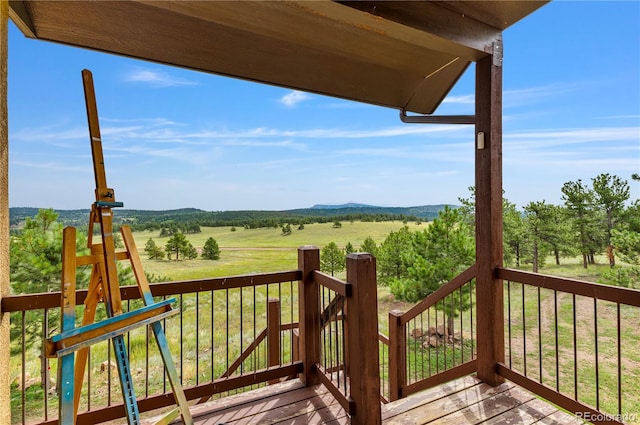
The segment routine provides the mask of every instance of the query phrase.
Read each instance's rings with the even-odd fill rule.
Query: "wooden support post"
[[[372,425],[381,424],[380,383],[378,335],[377,300],[376,261],[373,255],[366,253],[353,253],[347,255],[347,280],[352,286],[352,296],[347,298],[346,315],[348,336],[347,343],[347,349],[349,356],[350,397],[355,401],[356,412],[351,418],[351,425]]]
[[[401,321],[402,311],[394,310],[389,313],[389,378],[390,392],[389,397],[391,402],[403,397],[402,391],[406,384],[406,327]]]
[[[298,267],[302,273],[302,278],[299,282],[299,357],[303,364],[303,372],[299,379],[307,386],[319,384],[319,379],[314,370],[314,365],[320,362],[320,317],[319,286],[313,276],[313,272],[320,269],[320,261],[319,248],[312,246],[303,246],[298,249]]]
[[[8,192],[9,162],[8,110],[7,95],[8,86],[7,79],[7,69],[9,0],[0,0],[0,302],[4,296],[9,296],[10,292],[9,237],[9,196]],[[10,376],[10,368],[3,366],[0,370],[0,423],[11,423]],[[10,365],[10,313],[0,312],[0,365]]]
[[[267,360],[269,367],[281,365],[280,357],[281,345],[280,337],[281,333],[281,326],[280,301],[276,298],[271,298],[268,300],[267,311]],[[279,379],[268,382],[271,384],[279,382]]]
[[[492,54],[478,61],[476,65],[476,138],[475,149],[476,225],[476,255],[477,273],[476,277],[477,317],[477,374],[480,379],[491,385],[497,385],[505,381],[496,371],[496,362],[504,362],[504,329],[503,288],[502,281],[496,278],[495,268],[502,266],[503,257],[502,234],[503,229],[502,206],[502,43],[501,39],[494,42]]]

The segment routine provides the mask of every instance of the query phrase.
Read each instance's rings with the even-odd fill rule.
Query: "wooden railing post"
[[[269,367],[281,365],[280,359],[281,343],[280,337],[281,333],[281,325],[280,300],[276,298],[269,298],[267,308],[267,362]],[[279,379],[268,382],[271,384],[279,382]]]
[[[389,313],[389,397],[390,401],[395,401],[402,397],[402,390],[406,385],[406,355],[407,351],[406,338],[406,327],[401,321],[402,311],[394,310]]]
[[[347,281],[352,287],[351,296],[346,299],[346,314],[348,337],[347,344],[349,357],[350,398],[355,402],[355,414],[351,418],[351,425],[372,425],[381,424],[380,385],[378,334],[376,270],[376,261],[373,255],[365,253],[352,253],[347,256]]]
[[[298,249],[298,267],[302,274],[302,278],[299,282],[299,345],[298,350],[300,359],[303,363],[303,372],[300,377],[301,381],[307,386],[319,384],[319,380],[314,370],[315,364],[320,362],[320,317],[319,286],[313,276],[313,272],[320,269],[320,256],[319,248],[312,246],[303,246]]]

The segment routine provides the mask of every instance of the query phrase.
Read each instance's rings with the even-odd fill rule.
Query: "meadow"
[[[173,280],[181,280],[289,270],[297,268],[297,248],[304,245],[314,245],[320,248],[333,241],[342,249],[349,241],[357,250],[369,235],[379,245],[391,231],[397,231],[406,224],[399,221],[379,222],[355,222],[342,222],[341,228],[334,228],[332,223],[322,223],[308,224],[300,231],[294,225],[291,234],[285,236],[280,228],[246,229],[239,227],[233,232],[230,227],[203,227],[201,233],[186,235],[188,240],[197,248],[201,248],[209,237],[214,237],[221,249],[221,258],[215,261],[200,259],[181,261],[162,261],[148,260],[142,251],[147,241],[152,238],[158,246],[164,247],[168,238],[159,238],[159,232],[134,232],[134,237],[146,272],[167,277]],[[412,230],[424,229],[428,223],[419,224],[408,222],[406,225]]]

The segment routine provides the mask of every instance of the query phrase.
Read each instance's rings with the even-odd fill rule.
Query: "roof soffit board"
[[[421,113],[432,113],[470,63],[486,55],[492,42],[500,37],[501,30],[542,5],[544,1],[503,2],[441,1],[336,2],[327,0],[274,2],[252,1],[148,1],[144,0],[110,1],[27,1],[11,0],[12,18],[28,36],[214,73]]]
[[[458,60],[448,65],[446,69],[441,70],[435,73],[416,87],[414,94],[403,110],[411,112],[427,110],[431,112],[420,112],[422,113],[431,114],[436,111],[432,107],[433,104],[440,105],[446,96],[471,63],[460,60]],[[453,79],[452,76],[458,76]]]
[[[451,1],[434,1],[434,3],[450,10],[460,15],[467,16],[499,29],[504,30],[518,21],[527,16],[550,1],[551,0],[504,0],[500,1],[488,0],[477,1],[459,0]]]
[[[246,31],[281,41],[294,42],[339,54],[369,58],[378,49],[387,53],[392,52],[386,45],[392,45],[396,49],[418,49],[476,60],[486,55],[486,47],[500,35],[500,31],[475,21],[454,19],[458,14],[438,6],[419,9],[420,17],[438,18],[442,13],[447,17],[440,25],[464,25],[466,36],[454,38],[454,32],[428,31],[429,26],[416,27],[384,17],[374,15],[365,10],[329,0],[276,2],[270,1],[216,1],[212,2],[172,0],[166,1],[138,0],[142,3],[233,28],[241,28]],[[385,65],[389,65],[393,58],[384,56]],[[480,41],[467,43],[473,37]],[[409,2],[420,6],[423,2]],[[404,2],[382,2],[391,4]],[[320,37],[321,33],[329,36]]]
[[[363,62],[358,55],[337,56],[324,48],[282,40],[275,44],[271,38],[232,27],[220,25],[204,20],[134,2],[59,2],[47,1],[30,8],[37,36],[40,38],[226,75],[396,108],[404,108],[415,95],[415,86],[424,85],[425,77],[451,62],[456,57],[427,49],[401,48],[407,44],[400,43],[400,48],[395,50],[397,68],[384,66],[384,60],[378,63],[370,54],[364,58],[369,62]],[[435,87],[423,103],[429,107],[411,112],[430,113],[448,88]]]

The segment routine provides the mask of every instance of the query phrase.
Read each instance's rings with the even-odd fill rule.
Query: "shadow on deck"
[[[472,376],[466,376],[385,405],[382,409],[383,424],[495,424],[582,424],[582,421],[509,382],[493,388]],[[295,380],[228,397],[192,407],[194,423],[198,425],[281,424],[350,424],[348,415],[323,385],[305,388],[300,381]]]

